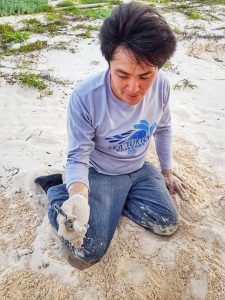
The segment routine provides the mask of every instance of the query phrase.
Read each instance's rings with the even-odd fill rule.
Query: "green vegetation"
[[[187,79],[183,79],[179,81],[173,86],[174,91],[175,90],[186,89],[193,89],[197,87],[198,86],[192,83],[188,80]]]
[[[97,65],[101,62],[97,61],[93,61],[92,60],[91,65]]]
[[[173,31],[174,33],[179,35],[180,33],[181,35],[181,31],[176,25],[173,29]]]
[[[173,5],[185,5],[186,7],[190,7],[190,5],[204,4],[205,5],[217,5],[222,4],[220,5],[225,5],[225,0],[194,0],[190,1],[178,0],[149,0],[149,2],[156,3],[162,3],[160,4],[169,3]]]
[[[62,2],[61,2],[56,5],[56,7],[65,7],[74,6],[75,4],[75,2],[67,0]]]
[[[0,0],[0,16],[4,16],[16,14],[34,13],[35,12],[42,11],[46,9],[48,5],[48,0]]]
[[[61,41],[56,43],[54,44],[53,44],[51,48],[53,49],[60,50],[66,50],[67,48],[68,42],[65,42]]]
[[[167,70],[177,74],[180,74],[178,70],[178,67],[173,64],[169,59],[163,66],[163,68],[166,72]]]
[[[17,43],[21,43],[25,41],[29,38],[29,34],[24,32],[20,32],[16,31],[17,32],[12,32],[2,33],[1,36],[1,42],[4,43],[10,43],[12,42]]]
[[[172,68],[174,66],[172,62],[169,60],[167,61],[166,62],[163,66],[164,69],[168,69],[168,70]]]
[[[27,24],[20,30],[33,33],[44,33],[46,30],[44,26],[39,20],[35,19],[29,19],[31,20],[29,23],[29,20],[24,20],[23,23]]]
[[[197,3],[201,3],[205,5],[218,5],[222,4],[220,5],[225,5],[225,0],[196,0],[193,2]]]
[[[29,87],[37,88],[39,90],[43,90],[47,88],[47,86],[43,80],[41,79],[40,75],[32,73],[18,73],[20,74],[16,74],[16,78],[24,85],[28,86]]]
[[[0,33],[13,32],[14,32],[14,28],[10,25],[6,23],[4,24],[0,24]]]
[[[65,19],[65,17],[62,12],[48,12],[45,16],[46,21],[54,21],[58,20]]]
[[[41,24],[41,23],[38,19],[34,18],[30,18],[32,19],[28,19],[22,20],[22,23],[27,24],[33,25],[34,24]]]
[[[107,3],[111,5],[117,5],[123,2],[120,0],[79,0],[79,4],[92,4],[103,3]]]
[[[82,37],[85,38],[91,38],[91,34],[90,30],[86,30],[86,31],[82,33]]]
[[[57,35],[59,32],[61,30],[67,26],[68,24],[68,22],[66,20],[62,19],[61,20],[57,20],[52,23],[50,23],[46,24],[45,28],[46,28],[48,32],[52,35]]]
[[[194,19],[194,20],[198,19],[207,20],[209,19],[200,12],[200,11],[195,8],[189,8],[191,9],[184,10],[184,14],[188,16],[189,19]]]
[[[206,29],[202,26],[198,25],[189,26],[185,25],[184,29],[186,30],[191,29],[201,30],[205,30]]]
[[[149,0],[150,5],[151,4],[160,3],[162,4],[171,2],[173,1],[167,0]]]
[[[84,24],[80,23],[72,27],[72,30],[85,29],[89,30],[90,31],[96,31],[100,30],[101,26],[96,26],[89,24]]]
[[[17,65],[18,68],[21,69],[28,69],[34,62],[35,64],[34,60],[29,59],[29,60],[24,59],[20,61]]]
[[[38,40],[32,43],[29,43],[25,45],[23,45],[19,48],[17,49],[13,49],[17,52],[15,53],[27,52],[31,52],[36,50],[40,50],[47,47],[48,46],[47,41],[42,41]]]
[[[47,15],[46,18],[53,20],[45,24],[41,23],[40,21],[36,19],[32,19],[23,21],[24,24],[25,22],[25,26],[21,29],[23,31],[35,33],[44,33],[46,32],[52,35],[57,35],[60,30],[68,25],[68,23],[65,19],[65,17],[60,14],[51,13]]]
[[[10,44],[15,43],[21,43],[25,41],[29,38],[29,34],[25,32],[16,31],[11,25],[7,24],[0,24],[0,44],[1,44],[0,48],[5,49],[5,50],[9,48]]]
[[[43,41],[37,40],[36,42],[25,44],[27,45],[21,45],[19,48],[7,49],[4,50],[6,51],[0,52],[0,55],[7,55],[7,56],[15,54],[26,53],[38,50],[40,50],[47,47],[48,46],[47,41]]]
[[[110,15],[112,10],[108,8],[89,9],[81,9],[73,8],[70,8],[66,9],[66,11],[72,14],[79,16],[84,16],[91,19],[104,19]]]
[[[99,30],[102,27],[100,26],[94,26],[90,24],[82,24],[80,23],[76,25],[71,29],[74,30],[85,29],[85,31],[81,33],[77,34],[77,36],[80,36],[84,38],[91,38],[91,31]]]

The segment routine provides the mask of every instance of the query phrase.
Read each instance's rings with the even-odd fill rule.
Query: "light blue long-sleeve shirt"
[[[160,163],[162,169],[168,169],[172,168],[172,158],[171,141],[172,137],[171,126],[171,116],[169,106],[169,101],[170,85],[160,70],[152,85],[147,92],[142,101],[135,105],[129,105],[116,97],[111,90],[110,79],[110,71],[108,70],[90,77],[77,86],[74,90],[71,96],[68,107],[68,156],[66,168],[66,179],[67,187],[75,182],[79,182],[83,183],[89,187],[88,176],[88,167],[94,167],[97,172],[109,175],[117,175],[130,173],[142,167],[149,147],[151,137],[154,133],[156,150]]]

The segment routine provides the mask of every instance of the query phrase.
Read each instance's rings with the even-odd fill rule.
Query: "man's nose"
[[[128,91],[131,95],[135,95],[139,90],[139,82],[136,80],[130,80],[128,84]]]

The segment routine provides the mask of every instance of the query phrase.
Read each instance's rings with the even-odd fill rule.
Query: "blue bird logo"
[[[113,135],[115,136],[104,138],[110,142],[108,143],[113,143],[120,142],[117,144],[122,144],[125,142],[133,140],[137,140],[145,137],[149,134],[152,134],[154,131],[157,125],[156,123],[155,123],[150,126],[146,120],[141,120],[139,123],[134,125],[135,130],[130,130],[121,134],[115,135]]]

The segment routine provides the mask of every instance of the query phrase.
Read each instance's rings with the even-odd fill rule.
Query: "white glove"
[[[62,236],[66,240],[70,242],[74,247],[79,247],[83,244],[83,240],[87,231],[87,225],[89,220],[90,212],[90,208],[88,202],[88,198],[82,195],[78,194],[74,194],[74,195],[64,202],[61,207],[62,211],[67,215],[67,219],[72,219],[72,224],[73,229],[68,229],[65,224],[66,219],[64,215],[58,214],[57,218],[58,226],[59,224],[58,231],[58,236]]]

